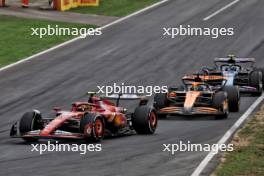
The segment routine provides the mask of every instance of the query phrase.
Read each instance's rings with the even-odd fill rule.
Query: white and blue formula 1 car
[[[255,58],[237,58],[233,55],[229,55],[228,58],[215,58],[214,60],[215,66],[211,67],[203,67],[202,71],[206,74],[209,75],[218,75],[224,76],[227,80],[226,85],[229,86],[238,86],[241,93],[248,93],[253,95],[254,96],[259,96],[261,95],[263,91],[264,73],[264,69],[254,67],[255,62]],[[216,82],[212,84],[219,85],[223,84],[223,82]]]

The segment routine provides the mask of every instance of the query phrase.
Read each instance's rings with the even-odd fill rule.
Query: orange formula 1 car
[[[105,134],[117,135],[135,131],[139,134],[153,134],[157,126],[157,120],[156,111],[152,108],[147,106],[147,100],[145,97],[136,95],[112,95],[108,97],[97,96],[92,92],[88,102],[74,102],[70,111],[65,111],[55,108],[56,115],[51,118],[43,118],[41,114],[38,110],[33,110],[32,112],[28,112],[23,115],[21,119],[12,126],[10,134],[11,137],[20,137],[27,141],[36,141],[41,138],[50,138],[54,139],[58,138],[71,139],[83,139],[87,141],[99,141],[103,138]],[[131,100],[141,100],[137,108],[132,112],[128,112],[127,109],[119,106],[119,101],[122,99]],[[113,104],[109,99],[115,99],[117,104]]]
[[[218,118],[228,118],[229,111],[238,111],[239,107],[239,103],[240,97],[238,88],[234,86],[226,86],[224,85],[220,87],[212,86],[209,84],[220,80],[225,80],[225,78],[221,76],[211,76],[189,75],[191,76],[186,76],[182,79],[184,86],[180,87],[173,87],[169,88],[168,93],[160,93],[155,95],[154,100],[154,107],[157,109],[158,117],[165,117],[168,115],[212,115]]]

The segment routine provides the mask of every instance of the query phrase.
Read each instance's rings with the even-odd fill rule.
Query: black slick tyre
[[[153,134],[155,131],[157,127],[158,122],[157,117],[157,115],[154,109],[153,109],[148,106],[144,105],[145,106],[140,106],[135,109],[135,112],[134,112],[132,121],[133,127],[138,134]]]
[[[167,93],[157,93],[156,95],[155,93],[154,99],[154,103],[153,105],[155,109],[159,112],[159,110],[168,106],[169,105],[167,97]],[[161,114],[159,113],[157,114],[158,118],[166,118],[167,116],[167,114]]]
[[[104,137],[105,130],[105,126],[103,117],[93,113],[85,113],[80,122],[80,133],[83,134],[83,137],[85,141],[90,142],[97,142],[101,141]]]
[[[221,114],[217,115],[216,114],[215,119],[224,119],[228,118],[229,112],[228,102],[226,92],[222,91],[218,92],[214,95],[212,102],[213,107],[217,109],[223,113]]]
[[[229,106],[229,111],[232,112],[237,112],[239,111],[240,103],[240,92],[238,87],[234,86],[226,86],[222,89],[227,93],[228,102]]]
[[[249,78],[250,86],[251,86],[256,88],[257,90],[257,91],[252,93],[253,96],[260,96],[262,94],[263,90],[263,82],[262,84],[263,79],[262,76],[263,78],[262,72],[258,71],[253,71],[250,75],[250,80]]]
[[[41,117],[41,115],[36,112],[32,111],[33,112],[26,112],[22,117],[20,120],[19,125],[19,131],[22,136],[26,134],[26,133],[34,130],[38,130],[42,128]],[[38,138],[30,137],[22,137],[25,141],[30,142],[34,142],[38,141]]]

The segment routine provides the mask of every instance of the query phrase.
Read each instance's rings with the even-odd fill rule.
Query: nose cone
[[[186,95],[184,106],[184,109],[186,113],[191,112],[191,111],[193,107],[195,102],[196,102],[197,98],[201,93],[197,91],[189,91],[191,92],[187,92]]]

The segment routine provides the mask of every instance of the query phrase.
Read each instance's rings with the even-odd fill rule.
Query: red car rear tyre
[[[155,131],[156,130],[158,121],[156,112],[155,111],[155,110],[145,105],[144,106],[140,106],[136,108],[134,113],[133,116],[133,127],[138,134],[153,134]]]

